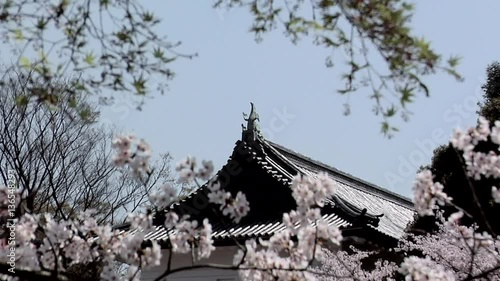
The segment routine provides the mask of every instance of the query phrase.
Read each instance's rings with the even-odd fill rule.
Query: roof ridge
[[[266,139],[267,140],[263,140],[276,149],[283,151],[301,158],[315,165],[328,170],[348,179],[362,184],[372,189],[363,189],[368,192],[375,195],[385,195],[386,198],[389,197],[393,199],[398,203],[410,208],[413,209],[413,203],[411,199],[407,197],[386,189],[377,185],[364,180],[360,178],[340,170],[334,167],[314,159],[303,154]]]

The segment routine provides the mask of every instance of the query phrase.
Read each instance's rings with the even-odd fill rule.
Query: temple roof
[[[253,194],[253,198],[259,198],[263,196],[274,196],[276,202],[283,202],[292,200],[289,186],[294,176],[300,174],[315,177],[320,171],[328,174],[338,185],[336,195],[328,200],[322,211],[322,215],[330,224],[334,224],[341,228],[352,226],[359,226],[373,230],[393,239],[400,239],[404,234],[404,230],[413,219],[414,213],[413,205],[410,199],[389,191],[284,147],[265,139],[260,132],[257,124],[258,116],[252,103],[252,113],[246,118],[247,126],[243,126],[242,139],[237,142],[232,155],[225,166],[220,170],[219,174],[235,161],[252,166],[242,166],[252,174],[251,178],[269,178],[273,187],[256,191],[250,188],[241,191],[249,193],[266,192],[270,194]],[[275,206],[258,201],[258,216],[252,215],[238,223],[228,222],[221,222],[213,218],[213,208],[204,207],[203,213],[194,214],[194,218],[206,216],[211,220],[215,240],[224,240],[228,238],[246,239],[252,237],[267,237],[286,228],[281,222],[282,213],[277,214]],[[172,205],[166,212],[173,211],[180,212],[187,209],[194,210],[192,206],[196,204],[197,197],[206,196],[207,188],[206,183],[179,202]],[[146,235],[146,239],[165,241],[169,238],[159,218],[156,229]],[[229,191],[235,194],[238,190],[239,185],[233,183]],[[241,151],[245,151],[245,155],[241,155]],[[249,198],[251,206],[252,213],[252,203]]]

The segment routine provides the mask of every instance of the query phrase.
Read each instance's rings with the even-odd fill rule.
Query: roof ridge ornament
[[[242,123],[242,141],[252,142],[258,140],[256,139],[261,137],[261,134],[257,120],[258,121],[260,121],[259,116],[256,110],[255,106],[253,102],[250,102],[251,106],[251,110],[249,115],[243,112],[243,119],[248,122],[246,128]]]

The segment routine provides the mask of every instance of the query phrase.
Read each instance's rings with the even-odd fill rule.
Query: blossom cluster
[[[212,176],[214,169],[212,161],[203,160],[199,169],[197,166],[196,157],[188,156],[183,160],[179,162],[176,166],[176,171],[178,171],[180,175],[180,180],[189,183],[193,181],[197,178],[204,180],[209,180]]]
[[[496,178],[500,178],[500,157],[496,151],[490,151],[487,153],[475,151],[475,147],[479,142],[488,140],[488,137],[495,145],[500,145],[500,121],[496,121],[491,129],[488,121],[483,117],[479,117],[479,126],[470,129],[466,131],[456,130],[452,138],[451,143],[453,147],[463,152],[463,157],[465,161],[465,165],[469,176],[475,179],[479,179],[483,176],[487,178],[491,177]]]
[[[161,187],[159,192],[150,195],[149,198],[152,204],[156,207],[160,209],[164,209],[165,208],[177,200],[177,198],[178,198],[176,189],[170,183],[166,183],[161,186]]]
[[[314,280],[315,276],[308,271],[313,260],[325,261],[324,246],[330,243],[339,245],[343,237],[337,226],[328,224],[321,216],[319,206],[323,206],[327,198],[334,195],[336,183],[325,174],[321,174],[314,178],[300,175],[294,177],[291,186],[293,196],[297,204],[297,209],[283,215],[283,224],[285,228],[271,236],[268,240],[259,239],[258,243],[255,239],[248,240],[245,245],[245,251],[241,250],[234,256],[234,264],[239,266],[242,276],[247,280]]]
[[[436,263],[429,258],[421,258],[413,256],[405,258],[399,271],[406,276],[405,279],[407,281],[422,281],[426,280],[443,281],[455,281],[455,278],[451,271],[445,270],[442,265]]]
[[[372,270],[367,270],[363,269],[363,260],[377,253],[370,251],[363,251],[351,246],[349,252],[341,250],[335,251],[335,252],[327,250],[325,252],[325,259],[321,267],[314,268],[315,276],[321,281],[368,281],[391,280],[390,278],[399,267],[393,262],[378,260],[376,261]]]
[[[32,271],[55,271],[63,275],[72,265],[86,263],[99,260],[103,261],[104,265],[101,276],[102,280],[139,280],[138,269],[158,265],[161,257],[161,251],[159,245],[153,242],[151,247],[143,248],[142,244],[145,232],[138,232],[134,235],[124,235],[117,230],[113,230],[109,225],[99,226],[90,211],[80,214],[79,219],[63,221],[55,221],[50,214],[38,215],[23,214],[16,224],[16,268]],[[129,270],[130,275],[122,276],[117,276],[112,263],[117,260],[125,261],[132,266]],[[130,216],[130,223],[139,230],[143,227],[147,227],[149,223],[143,223],[151,218],[147,216]],[[7,257],[6,248],[1,248],[0,252],[2,260]],[[5,259],[0,262],[7,262]],[[135,267],[136,271],[132,272]]]
[[[212,232],[212,228],[207,218],[203,220],[202,228],[198,228],[198,220],[189,221],[189,215],[186,215],[180,218],[175,212],[171,211],[165,215],[165,220],[164,224],[165,228],[169,233],[168,235],[173,252],[178,253],[186,253],[190,252],[197,241],[197,253],[198,259],[207,258],[215,248],[213,245]]]
[[[151,151],[150,147],[145,140],[141,139],[139,140],[134,136],[130,135],[126,135],[115,138],[112,143],[112,147],[116,150],[116,154],[112,161],[115,166],[120,167],[127,165],[132,169],[134,175],[138,176],[142,172],[150,173],[149,172],[148,162],[151,156]]]
[[[438,182],[433,182],[433,175],[429,170],[425,170],[417,174],[415,183],[413,187],[414,193],[414,198],[415,208],[419,215],[423,216],[428,215],[433,215],[433,211],[437,204],[442,206],[446,203],[452,200],[443,190],[443,185]]]
[[[408,239],[402,240],[399,250],[404,252],[421,251],[425,258],[408,257],[400,270],[412,277],[409,280],[435,280],[425,276],[432,276],[437,280],[460,280],[472,276],[488,272],[485,276],[492,280],[500,280],[500,270],[494,270],[500,263],[500,242],[498,238],[493,237],[487,233],[477,233],[475,228],[464,226],[459,223],[459,219],[463,215],[459,212],[452,215],[446,219],[438,212],[439,224],[439,229],[435,234],[421,235],[411,235]]]
[[[250,209],[249,204],[245,196],[242,192],[238,192],[233,199],[231,193],[226,191],[222,189],[220,183],[215,180],[211,180],[207,185],[209,191],[208,196],[209,202],[219,205],[223,215],[230,217],[234,222],[238,223],[243,217],[247,215]]]

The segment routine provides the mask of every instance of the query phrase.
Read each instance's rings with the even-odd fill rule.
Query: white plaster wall
[[[225,270],[209,268],[204,268],[202,269],[194,269],[175,273],[161,280],[176,281],[240,281],[240,279],[237,271],[231,270]],[[215,264],[232,265],[234,255],[237,251],[237,247],[233,246],[229,246],[225,247],[217,247],[216,249],[211,255],[209,259],[203,259],[194,264],[205,264],[210,263]],[[146,281],[150,281],[154,280],[164,272],[166,268],[169,253],[168,250],[162,250],[162,258],[160,266],[147,269],[142,271],[141,280]],[[172,258],[172,269],[191,265],[191,256],[188,254],[174,254]]]

